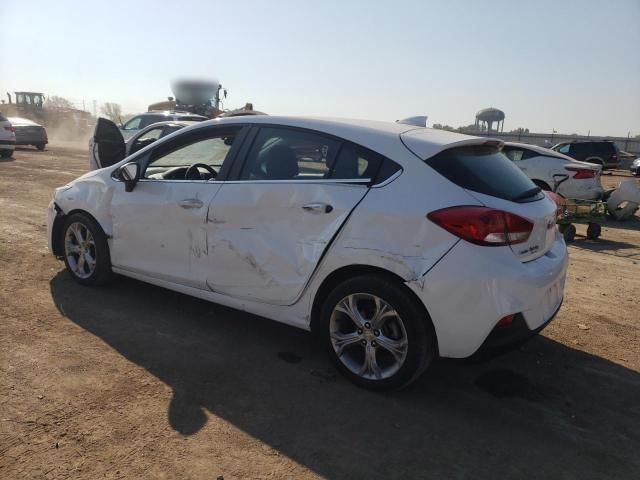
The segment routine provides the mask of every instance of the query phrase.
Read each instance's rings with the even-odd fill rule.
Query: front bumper
[[[568,261],[568,253],[562,236],[557,232],[553,246],[544,256],[523,264],[514,255],[509,247],[483,247],[460,241],[419,281],[407,283],[423,302],[432,320],[436,333],[440,355],[444,357],[465,358],[474,354],[489,336],[501,318],[514,314],[521,314],[528,330],[534,333],[554,316],[562,301]]]
[[[52,254],[55,254],[54,250],[53,241],[53,231],[56,218],[58,216],[59,212],[54,200],[51,200],[48,206],[47,213],[47,240],[49,252]]]

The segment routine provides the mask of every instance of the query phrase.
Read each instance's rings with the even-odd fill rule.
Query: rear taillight
[[[4,126],[4,129],[8,131],[14,132],[16,131],[15,127],[11,126]]]
[[[595,178],[596,174],[596,170],[588,168],[572,167],[563,167],[570,172],[576,172],[573,176],[574,179],[582,179]]]
[[[522,243],[528,239],[533,229],[533,222],[511,213],[486,207],[472,206],[459,206],[447,208],[429,213],[427,218],[454,235],[477,245],[490,246],[501,246]]]

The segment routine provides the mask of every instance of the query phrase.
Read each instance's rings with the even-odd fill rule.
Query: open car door
[[[125,143],[122,135],[117,125],[110,120],[103,118],[98,118],[90,147],[90,164],[92,170],[107,167],[115,164],[125,158]]]

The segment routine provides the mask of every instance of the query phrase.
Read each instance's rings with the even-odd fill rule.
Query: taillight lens
[[[4,128],[5,130],[14,132],[16,131],[15,127],[11,126],[4,126]]]
[[[500,246],[516,244],[526,242],[533,229],[533,222],[511,213],[486,207],[472,206],[456,206],[435,211],[428,214],[427,218],[454,235],[477,245],[490,246]]]
[[[565,167],[565,170],[576,173],[573,176],[574,179],[582,179],[595,178],[596,174],[596,170],[591,169],[587,168],[573,167]]]

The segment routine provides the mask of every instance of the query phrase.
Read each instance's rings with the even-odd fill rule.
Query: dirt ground
[[[420,478],[445,479],[555,478],[572,479],[640,479],[640,220],[606,224],[599,242],[579,237],[569,249],[571,257],[564,307],[543,334],[520,349],[485,363],[439,361],[412,387],[394,394],[376,394],[357,389],[338,375],[308,333],[122,277],[105,289],[86,288],[75,284],[46,249],[45,211],[54,187],[65,184],[87,170],[86,151],[52,146],[43,152],[23,148],[0,164],[0,479],[260,479],[301,478],[362,479]],[[604,184],[615,186],[624,172],[603,176]]]

